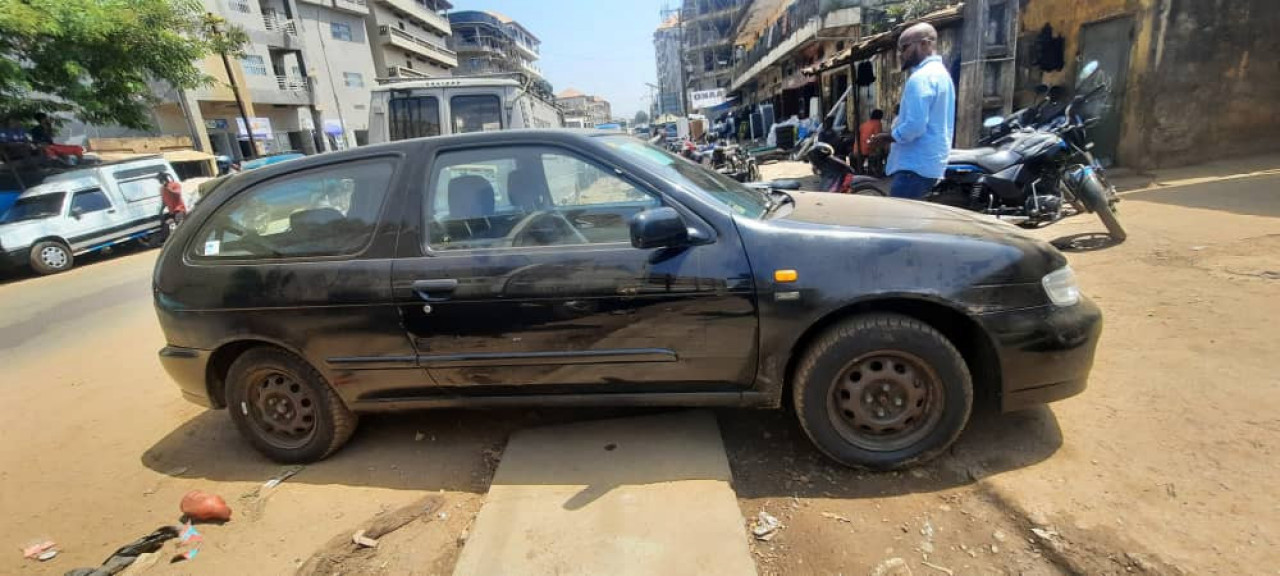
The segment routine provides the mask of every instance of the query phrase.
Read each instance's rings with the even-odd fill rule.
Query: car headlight
[[[1042,284],[1050,300],[1055,304],[1061,306],[1070,306],[1078,303],[1080,299],[1080,290],[1074,273],[1070,266],[1063,267],[1042,277]]]

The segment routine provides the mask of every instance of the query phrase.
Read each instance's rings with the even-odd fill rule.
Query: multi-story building
[[[729,88],[732,80],[734,60],[733,32],[748,0],[683,0],[679,18],[680,23],[686,97],[688,93]]]
[[[846,0],[751,0],[734,30],[737,55],[733,66],[730,93],[740,95],[744,104],[773,102],[777,118],[786,118],[792,115],[807,116],[813,99],[818,97],[824,106],[830,106],[845,90],[849,83],[848,75],[808,76],[803,71],[856,41],[861,35],[862,2]]]
[[[341,149],[366,143],[370,89],[380,75],[374,63],[372,39],[368,36],[365,20],[371,12],[366,0],[298,0],[297,9],[300,22],[299,34],[304,41],[308,78],[312,80],[314,102],[322,120],[316,128],[322,133],[330,149]]]
[[[240,57],[229,61],[250,126],[245,126],[222,59],[213,55],[197,64],[217,82],[201,88],[162,95],[165,102],[155,109],[155,117],[161,133],[191,134],[204,150],[238,159],[251,155],[250,131],[258,144],[257,154],[291,151],[310,153],[355,145],[367,122],[368,86],[374,78],[368,40],[361,25],[366,8],[362,0],[204,0],[206,9],[247,32],[249,41]]]
[[[564,113],[564,125],[568,128],[590,128],[597,125],[610,123],[612,117],[610,104],[602,98],[585,94],[573,88],[569,88],[556,95],[556,103]]]
[[[666,114],[685,115],[683,71],[681,55],[681,28],[678,14],[671,14],[657,29],[654,34],[655,59],[657,68],[657,96],[653,112],[655,117]]]
[[[457,54],[447,46],[453,29],[444,13],[453,7],[447,0],[331,0],[339,4],[349,2],[368,3],[369,11],[365,20],[369,37],[373,40],[373,60],[380,77],[419,78],[449,76],[458,63]]]
[[[454,76],[466,76],[500,74],[517,74],[529,81],[543,80],[543,74],[535,62],[539,58],[540,40],[515,20],[494,11],[457,11],[449,14],[449,22],[453,29],[451,44],[458,55],[458,67],[454,72]]]

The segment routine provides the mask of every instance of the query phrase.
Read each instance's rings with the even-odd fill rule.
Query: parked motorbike
[[[815,174],[819,176],[819,190],[828,192],[883,196],[887,195],[879,179],[856,173],[853,167],[836,155],[834,147],[824,142],[816,142],[808,153],[807,158]]]
[[[995,140],[992,147],[951,151],[945,176],[926,199],[995,216],[1027,228],[1050,224],[1071,213],[1092,212],[1098,215],[1115,241],[1122,241],[1128,236],[1116,215],[1117,196],[1106,178],[1105,170],[1092,154],[1088,130],[1099,121],[1110,86],[1094,61],[1083,67],[1074,97],[1060,114],[1038,129],[1021,128]],[[1004,118],[992,118],[983,124],[993,128],[1004,122]]]
[[[741,182],[751,182],[760,180],[760,171],[755,158],[741,146],[734,144],[715,143],[710,156],[711,167],[717,172]]]

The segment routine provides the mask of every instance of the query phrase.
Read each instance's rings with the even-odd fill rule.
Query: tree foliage
[[[213,81],[198,68],[197,62],[211,52],[222,48],[235,53],[244,40],[244,31],[221,24],[219,33],[206,17],[200,0],[0,0],[0,117],[26,117],[38,111],[69,113],[86,122],[145,128],[151,124],[149,109],[156,101],[153,86],[157,81],[179,88],[194,88]]]
[[[647,124],[649,121],[649,116],[647,112],[641,110],[636,112],[633,121],[633,125],[637,126]]]

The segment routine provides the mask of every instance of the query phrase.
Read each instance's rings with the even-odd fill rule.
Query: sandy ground
[[[1082,216],[1034,233],[1047,239],[1077,240],[1070,257],[1088,295],[1104,309],[1107,325],[1089,390],[1075,399],[1014,415],[979,412],[952,453],[921,469],[900,474],[865,474],[834,467],[812,449],[787,412],[725,411],[718,413],[744,518],[766,509],[785,523],[773,540],[752,544],[762,574],[866,574],[889,558],[901,558],[914,574],[1280,573],[1280,496],[1273,483],[1278,471],[1280,380],[1272,364],[1280,325],[1280,196],[1274,171],[1215,182],[1196,182],[1199,176],[1256,172],[1280,166],[1280,157],[1244,166],[1211,166],[1195,173],[1143,177],[1137,185],[1157,185],[1128,195],[1121,211],[1131,239],[1120,246],[1091,243],[1087,234],[1103,230],[1094,216]],[[61,574],[74,567],[96,565],[121,545],[177,519],[180,496],[195,488],[219,493],[236,509],[231,523],[201,527],[206,539],[200,555],[188,564],[158,565],[145,574],[291,574],[329,540],[345,537],[376,515],[437,493],[443,502],[437,511],[384,538],[381,546],[319,573],[449,574],[509,432],[532,425],[637,413],[592,410],[493,412],[448,411],[366,418],[352,443],[331,459],[308,467],[273,490],[253,492],[283,468],[260,457],[238,438],[224,412],[207,412],[182,400],[154,357],[163,343],[151,309],[148,286],[154,251],[91,259],[68,274],[44,278],[10,277],[0,287],[0,518],[0,574]],[[44,537],[59,542],[63,554],[44,564],[22,560],[18,547]],[[804,166],[774,164],[765,173],[803,173]]]

